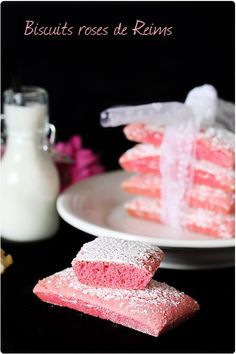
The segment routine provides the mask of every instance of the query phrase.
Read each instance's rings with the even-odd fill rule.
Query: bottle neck
[[[9,138],[13,137],[18,139],[38,139],[43,135],[44,131],[47,121],[47,105],[37,104],[30,106],[21,106],[11,105],[5,104],[4,109],[5,120],[6,134]]]
[[[5,104],[4,108],[5,120],[6,133],[7,141],[7,147],[15,147],[19,148],[25,146],[29,148],[30,146],[33,147],[42,148],[43,141],[45,133],[45,126],[47,119],[47,106],[44,104],[36,104],[28,106],[19,106],[15,105]]]
[[[28,133],[30,132],[22,132],[12,131],[8,133],[7,134],[7,142],[11,142],[13,141],[17,143],[31,142],[35,142],[37,143],[42,142],[43,138],[43,134],[40,132]]]
[[[40,134],[27,135],[21,134],[12,133],[7,136],[6,146],[6,150],[5,152],[6,156],[13,156],[16,154],[23,157],[27,157],[29,155],[37,155],[42,153],[43,152],[43,148],[42,135]]]

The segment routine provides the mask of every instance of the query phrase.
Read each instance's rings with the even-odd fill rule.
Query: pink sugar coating
[[[113,288],[136,289],[142,289],[146,287],[154,273],[155,273],[164,257],[164,254],[158,246],[145,243],[106,237],[99,237],[90,242],[85,243],[77,255],[72,262],[72,267],[80,282],[87,285]]]
[[[235,220],[234,215],[229,214],[227,215],[219,214],[209,211],[201,209],[190,208],[186,208],[186,209],[182,216],[182,227],[193,232],[205,234],[211,236],[218,238],[233,238],[235,232],[234,228]],[[129,201],[124,205],[128,213],[132,216],[161,223],[161,209],[158,200],[152,198],[142,197],[138,197]]]
[[[190,297],[163,283],[152,280],[144,290],[132,290],[89,287],[80,283],[71,268],[68,268],[42,280],[41,279],[32,291],[43,301],[56,305],[63,306],[114,322],[134,329],[153,336],[158,336],[165,331],[175,326],[191,317],[199,308],[197,302]]]
[[[228,168],[234,168],[234,134],[222,128],[210,127],[202,130],[198,133],[196,148],[196,158],[200,160],[202,159],[216,164]],[[152,144],[158,147],[161,145],[163,139],[164,131],[164,127],[158,128],[149,124],[128,124],[124,129],[124,133],[127,138],[132,141],[140,143],[147,143]]]
[[[202,185],[194,184],[191,189],[186,192],[186,201],[189,207],[194,208],[200,208],[209,210],[217,213],[228,214],[234,212],[234,208],[235,200],[233,192],[229,193],[225,192],[222,190]],[[148,173],[144,174],[140,174],[133,176],[126,180],[122,182],[122,189],[126,192],[134,195],[138,195],[155,198],[159,200],[161,199],[161,178],[155,174]]]
[[[147,173],[153,173],[160,177],[160,150],[152,145],[148,144],[137,144],[132,148],[128,150],[120,157],[119,162],[122,168],[130,172]],[[193,169],[193,183],[212,187],[221,189],[226,192],[230,192],[234,191],[234,170],[231,168],[226,168],[219,166],[203,160],[198,161],[194,160],[192,165]]]

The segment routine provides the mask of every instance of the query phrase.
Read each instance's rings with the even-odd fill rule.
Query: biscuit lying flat
[[[163,283],[152,280],[144,290],[130,290],[120,289],[98,288],[89,287],[80,283],[74,273],[72,268],[68,268],[38,282],[33,291],[41,300],[56,305],[67,307],[126,326],[153,336],[158,336],[163,332],[177,325],[192,316],[199,308],[198,303],[190,297]]]
[[[157,246],[146,243],[125,240],[113,238],[99,237],[91,242],[85,243],[75,258],[72,262],[73,269],[78,278],[81,283],[92,286],[131,289],[143,289],[148,284],[164,257],[164,253]]]
[[[207,210],[194,208],[186,208],[183,214],[181,224],[183,228],[193,232],[205,234],[211,236],[218,238],[234,238],[234,227],[235,219],[234,214],[218,214]],[[161,207],[159,201],[153,198],[141,197],[137,197],[125,203],[125,207],[128,213],[132,216],[161,223]]]
[[[215,188],[198,184],[194,184],[191,189],[187,190],[185,200],[189,207],[194,208],[200,208],[205,209],[219,213],[226,214],[230,214],[234,212],[234,201],[235,203],[234,193],[228,193],[220,189]],[[161,199],[161,178],[154,174],[148,173],[146,174],[141,174],[133,176],[126,180],[122,182],[122,189],[126,192],[131,194],[155,198],[159,200]]]
[[[122,168],[126,170],[131,172],[146,173],[152,173],[160,176],[160,149],[150,144],[137,144],[132,148],[128,150],[120,157],[119,162]],[[222,167],[212,163],[205,160],[193,160],[192,166],[193,170],[193,184],[199,184],[221,189],[226,192],[230,192],[234,191],[234,180],[235,176],[233,168],[228,168]]]
[[[196,145],[196,159],[209,161],[220,166],[228,168],[234,168],[234,141],[235,137],[234,133],[222,128],[214,127],[209,127],[209,128],[201,130],[198,134]],[[146,123],[148,124],[133,124],[127,125],[124,129],[124,133],[127,138],[132,141],[140,143],[146,143],[154,145],[159,148],[163,140],[164,132],[164,128],[156,127],[154,125]]]

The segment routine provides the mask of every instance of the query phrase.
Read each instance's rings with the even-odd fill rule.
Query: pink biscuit
[[[220,189],[213,188],[208,186],[194,184],[191,189],[187,191],[186,196],[186,201],[189,207],[194,208],[200,208],[209,210],[217,213],[228,214],[234,212],[234,193],[228,193]],[[161,198],[161,178],[155,174],[147,173],[133,176],[126,180],[122,184],[122,188],[125,192],[136,195],[140,195],[148,197],[153,197],[160,200]]]
[[[119,162],[122,168],[126,170],[131,172],[146,173],[153,173],[160,176],[160,149],[150,144],[137,144],[132,148],[128,150],[120,157]],[[194,160],[192,165],[193,169],[193,182],[196,184],[200,184],[224,190],[226,192],[230,192],[234,190],[234,170],[231,168],[225,168],[204,160]]]
[[[209,161],[218,165],[228,168],[234,168],[234,141],[235,137],[233,133],[225,129],[221,128],[213,127],[209,127],[209,128],[201,130],[198,135],[196,146],[196,159]],[[124,129],[124,134],[129,140],[134,141],[140,143],[146,143],[153,144],[158,147],[161,145],[163,138],[164,132],[164,128],[156,127],[150,124],[129,124]]]
[[[72,262],[73,269],[78,278],[81,283],[91,286],[132,289],[143,289],[148,284],[164,257],[164,253],[156,246],[145,243],[112,238],[100,237],[91,242],[85,243],[75,258]]]
[[[187,208],[183,217],[182,224],[183,228],[184,228],[197,233],[201,233],[218,238],[234,238],[234,227],[235,219],[233,214],[223,215],[201,209]],[[131,216],[133,216],[148,220],[157,221],[155,222],[161,223],[161,209],[158,200],[151,198],[142,197],[138,197],[134,199],[129,201],[125,204],[125,208]]]
[[[199,308],[198,303],[190,297],[163,283],[152,280],[144,290],[130,290],[120,289],[98,288],[89,287],[80,283],[71,268],[68,268],[38,282],[33,291],[41,300],[52,304],[67,307],[129,327],[134,329],[154,336],[158,336],[163,332],[177,325],[192,316]]]

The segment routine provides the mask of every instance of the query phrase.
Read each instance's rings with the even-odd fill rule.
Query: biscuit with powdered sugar
[[[187,205],[192,208],[200,208],[215,212],[215,213],[228,214],[234,214],[234,208],[235,198],[234,193],[228,193],[220,189],[210,187],[198,184],[193,184],[190,189],[186,190],[185,200]],[[145,174],[140,174],[132,176],[122,182],[122,188],[124,191],[133,195],[137,195],[155,198],[158,200],[161,200],[161,177],[151,173],[147,173]]]
[[[71,268],[68,268],[38,282],[33,291],[41,300],[52,304],[70,308],[93,316],[112,321],[113,322],[156,337],[171,328],[186,320],[194,314],[199,308],[198,303],[193,299],[187,295],[163,283],[152,280],[144,290],[135,290],[117,289],[89,287],[80,283]]]
[[[187,208],[181,212],[181,226],[185,229],[198,233],[205,234],[216,238],[220,238],[229,239],[234,237],[234,229],[235,219],[234,214],[225,215],[198,208]],[[155,221],[153,222],[163,223],[162,219],[160,202],[157,199],[144,197],[137,197],[125,203],[125,208],[130,215],[136,217],[146,220]]]
[[[195,156],[197,160],[205,160],[220,166],[228,168],[234,168],[234,147],[235,135],[231,132],[226,129],[217,127],[208,127],[199,131],[197,135]],[[165,127],[158,127],[153,124],[149,123],[140,123],[136,124],[130,124],[124,127],[124,133],[127,139],[139,143],[143,143],[152,144],[157,147],[160,147],[162,143],[165,131]]]
[[[81,283],[92,286],[116,288],[135,289],[141,289],[145,288],[158,268],[165,255],[159,247],[146,243],[113,238],[109,237],[99,237],[91,242],[85,243],[75,258],[73,259],[72,264],[74,271]]]
[[[234,185],[235,174],[233,168],[226,168],[215,164],[205,160],[199,160],[193,159],[191,164],[193,172],[193,184],[199,184],[221,189],[226,192],[230,192],[234,191],[235,186]],[[160,168],[160,148],[150,144],[146,144],[138,144],[128,150],[120,157],[119,162],[122,168],[130,172],[147,173],[153,173],[159,176],[161,175]]]

